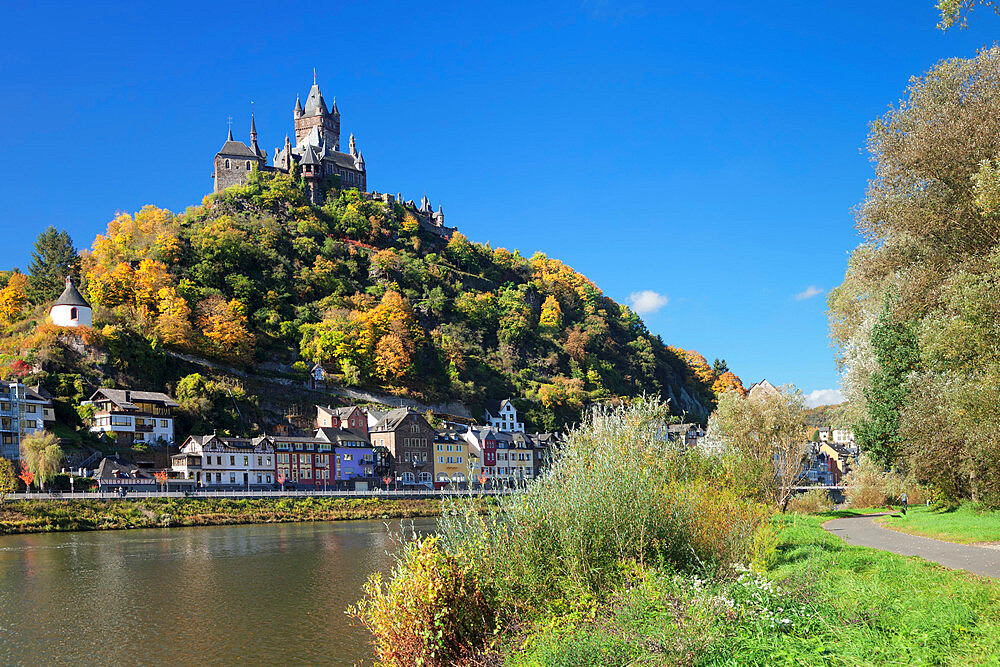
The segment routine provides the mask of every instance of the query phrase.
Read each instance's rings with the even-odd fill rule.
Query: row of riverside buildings
[[[203,488],[284,488],[313,489],[344,488],[362,490],[378,487],[431,488],[482,486],[513,486],[532,480],[550,461],[558,436],[554,434],[525,434],[510,400],[495,402],[486,412],[486,425],[468,425],[446,422],[435,429],[422,414],[406,407],[384,411],[358,406],[338,407],[317,405],[313,436],[262,434],[251,439],[214,435],[190,435],[172,458],[173,485]],[[520,425],[521,431],[507,430]]]
[[[358,406],[336,407],[317,405],[311,434],[263,433],[252,438],[215,434],[189,435],[170,459],[167,484],[172,489],[263,489],[282,488],[305,489],[436,488],[500,487],[520,485],[536,477],[550,462],[561,436],[550,433],[526,434],[512,400],[489,402],[482,425],[445,422],[434,428],[421,413],[406,407],[384,410]],[[99,388],[86,403],[94,407],[91,432],[112,433],[117,443],[174,445],[173,410],[178,404],[164,393]],[[110,459],[103,461],[95,473],[101,486],[153,489],[156,482],[153,470]]]

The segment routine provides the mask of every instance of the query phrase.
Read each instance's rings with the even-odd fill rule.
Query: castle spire
[[[355,156],[357,155],[355,140],[353,133],[351,133],[349,141],[349,151],[350,155]]]
[[[295,108],[294,109],[293,114],[296,118],[300,117],[303,113],[303,109],[301,103],[299,94],[297,95]]]

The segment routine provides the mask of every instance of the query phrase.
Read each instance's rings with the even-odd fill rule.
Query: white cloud
[[[641,290],[643,291],[634,292],[629,295],[628,300],[631,305],[632,310],[641,315],[655,312],[665,306],[669,301],[668,297],[651,290]]]
[[[834,389],[819,389],[811,392],[805,396],[805,402],[806,406],[811,408],[823,405],[833,405],[842,403],[846,400],[844,395],[840,390]]]
[[[800,301],[809,299],[814,297],[823,293],[822,289],[814,285],[810,285],[806,290],[795,295],[795,299]]]

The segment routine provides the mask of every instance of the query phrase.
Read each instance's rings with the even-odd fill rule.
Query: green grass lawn
[[[894,530],[937,539],[961,543],[1000,542],[1000,511],[983,511],[972,504],[965,504],[954,510],[942,511],[922,506],[909,508],[906,516],[884,517],[876,520],[881,524]]]
[[[591,620],[544,619],[529,633],[526,646],[508,658],[509,666],[632,665],[997,665],[1000,661],[1000,583],[954,572],[932,563],[847,544],[821,528],[823,521],[853,513],[829,513],[817,516],[782,516],[774,519],[780,536],[775,559],[762,578],[749,575],[707,582],[680,575],[655,575],[617,596]]]

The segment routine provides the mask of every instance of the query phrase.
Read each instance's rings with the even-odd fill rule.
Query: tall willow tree
[[[988,477],[976,472],[977,441],[1000,442],[1000,431],[987,433],[993,420],[979,421],[975,436],[965,428],[969,413],[983,410],[969,403],[975,395],[995,405],[1000,399],[993,391],[1000,366],[1000,357],[994,353],[998,311],[989,309],[988,289],[999,276],[996,255],[1000,250],[1000,47],[981,50],[975,58],[943,60],[923,76],[912,78],[905,99],[871,124],[868,146],[876,173],[857,212],[857,225],[865,241],[852,255],[844,282],[830,294],[831,333],[839,348],[845,387],[862,441],[882,462],[907,464],[930,483],[938,484],[924,455],[938,445],[945,429],[953,445],[940,451],[934,469],[947,471],[950,480],[942,492],[949,496],[990,495]],[[924,427],[932,415],[937,428]]]

